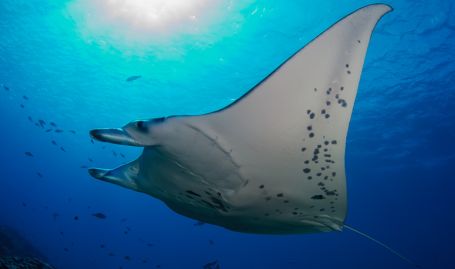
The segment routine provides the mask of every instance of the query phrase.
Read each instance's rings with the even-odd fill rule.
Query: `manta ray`
[[[344,224],[347,208],[345,165],[346,137],[367,49],[373,29],[381,17],[392,10],[390,6],[382,4],[374,4],[362,8],[343,18],[289,58],[274,71],[236,101],[224,108],[204,115],[186,116],[174,116],[134,121],[120,128],[91,130],[90,134],[95,140],[144,148],[141,156],[132,162],[111,170],[93,168],[88,171],[95,178],[147,194],[161,200],[175,212],[202,222],[214,224],[239,232],[267,234],[296,234],[335,231],[341,231],[345,227],[362,234],[401,257],[405,258],[380,242]]]

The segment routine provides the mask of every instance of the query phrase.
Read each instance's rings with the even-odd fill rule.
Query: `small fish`
[[[70,133],[75,134],[76,134],[76,131],[74,130],[69,130]]]
[[[100,212],[97,213],[95,213],[91,215],[99,219],[106,219],[107,217],[106,215]]]
[[[57,124],[53,122],[50,122],[50,125],[54,127],[57,127]]]
[[[54,129],[48,129],[44,132],[48,133],[52,131]]]
[[[133,75],[135,76],[131,76],[126,79],[127,82],[131,82],[136,80],[142,77],[143,76],[137,75]]]
[[[125,158],[125,155],[121,153],[120,152],[120,156],[123,158]]]
[[[55,133],[60,133],[65,132],[61,129],[55,129]]]
[[[35,123],[35,126],[40,127],[42,127],[37,123]]]
[[[3,86],[4,90],[6,91],[10,91],[10,88],[4,85]]]
[[[149,247],[153,247],[155,245],[152,243],[147,243],[148,248]]]
[[[80,167],[81,169],[85,169],[89,167],[85,165],[81,165]]]
[[[193,224],[195,226],[202,226],[207,223],[199,221]]]
[[[90,139],[92,144],[94,144],[94,140],[92,139]]]
[[[70,250],[68,248],[64,248],[64,251],[67,252]]]
[[[109,256],[113,257],[114,256],[116,255],[112,252],[109,252],[108,255]]]
[[[100,248],[105,248],[105,245],[104,244],[100,244]]]
[[[66,150],[62,147],[60,147],[60,150],[64,152],[66,152]]]
[[[92,158],[88,158],[89,163],[90,162],[93,162],[93,159]]]
[[[57,219],[60,215],[57,213],[53,213],[52,216],[55,222]]]
[[[214,241],[213,240],[209,240],[209,244],[212,245],[214,245]]]
[[[39,172],[36,173],[39,178],[43,178],[43,175]]]
[[[130,261],[131,259],[131,257],[129,256],[124,256],[124,258],[125,260]]]
[[[57,146],[57,142],[54,140],[52,140],[51,143],[56,146]]]
[[[33,157],[34,155],[30,152],[25,152],[24,154],[29,157]]]
[[[20,104],[21,109],[22,108],[24,108],[26,107],[22,104]]]
[[[25,207],[28,205],[24,202],[22,202],[22,206]]]
[[[79,220],[79,217],[78,216],[74,216],[74,220],[77,220],[75,221]]]
[[[203,268],[204,269],[215,269],[215,266],[218,265],[218,261],[212,261],[214,262],[210,262],[204,265]]]
[[[59,233],[61,234],[59,235],[64,236],[64,233],[62,232]]]
[[[28,120],[31,122],[33,122],[33,120],[31,116],[28,116]]]
[[[24,95],[21,97],[25,100],[29,100],[29,98],[25,95]]]
[[[117,153],[114,151],[112,151],[113,156],[116,157],[117,157]]]
[[[45,127],[43,126],[47,124],[46,123],[44,120],[40,119],[38,122],[41,127]]]

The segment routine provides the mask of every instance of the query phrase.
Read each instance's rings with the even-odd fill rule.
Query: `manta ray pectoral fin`
[[[107,128],[105,129],[99,129],[91,130],[90,132],[90,136],[95,139],[99,141],[117,144],[135,146],[140,146],[140,144],[123,129],[121,128]]]
[[[90,168],[88,171],[91,176],[97,179],[115,184],[130,189],[137,190],[136,180],[139,170],[137,160],[127,164],[111,170],[106,169],[94,168]]]
[[[347,203],[345,165],[345,150],[348,127],[354,105],[366,53],[372,32],[378,22],[384,15],[393,9],[389,6],[382,4],[374,4],[362,8],[343,18],[289,58],[275,70],[239,99],[225,108],[205,115],[182,118],[188,126],[196,126],[200,132],[214,138],[228,150],[226,155],[236,160],[236,168],[250,183],[238,193],[244,196],[235,198],[238,204],[249,204],[251,196],[257,192],[275,192],[284,197],[290,197],[287,202],[305,205],[312,204],[315,209],[305,209],[303,213],[319,217],[323,214],[339,221],[332,228],[323,230],[338,230],[346,217]],[[283,201],[266,197],[267,205],[263,207],[282,206]]]

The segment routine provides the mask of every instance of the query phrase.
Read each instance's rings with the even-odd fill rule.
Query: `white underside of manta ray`
[[[209,114],[194,116],[178,116],[131,122],[122,128],[91,130],[91,136],[98,140],[112,143],[144,147],[143,153],[137,160],[112,170],[90,169],[90,174],[95,178],[148,194],[161,200],[178,213],[203,222],[219,225],[239,232],[275,234],[310,233],[343,230],[347,204],[345,170],[345,149],[347,132],[366,52],[372,31],[380,18],[392,9],[387,5],[375,4],[360,9],[339,21],[291,57],[272,73],[241,98],[224,109]]]

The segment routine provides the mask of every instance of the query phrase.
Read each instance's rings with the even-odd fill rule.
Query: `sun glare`
[[[96,0],[90,2],[95,4],[97,12],[103,17],[99,19],[105,20],[116,25],[120,24],[134,31],[160,32],[164,32],[176,30],[180,28],[187,28],[197,24],[197,22],[204,14],[211,5],[218,1],[213,0]]]

